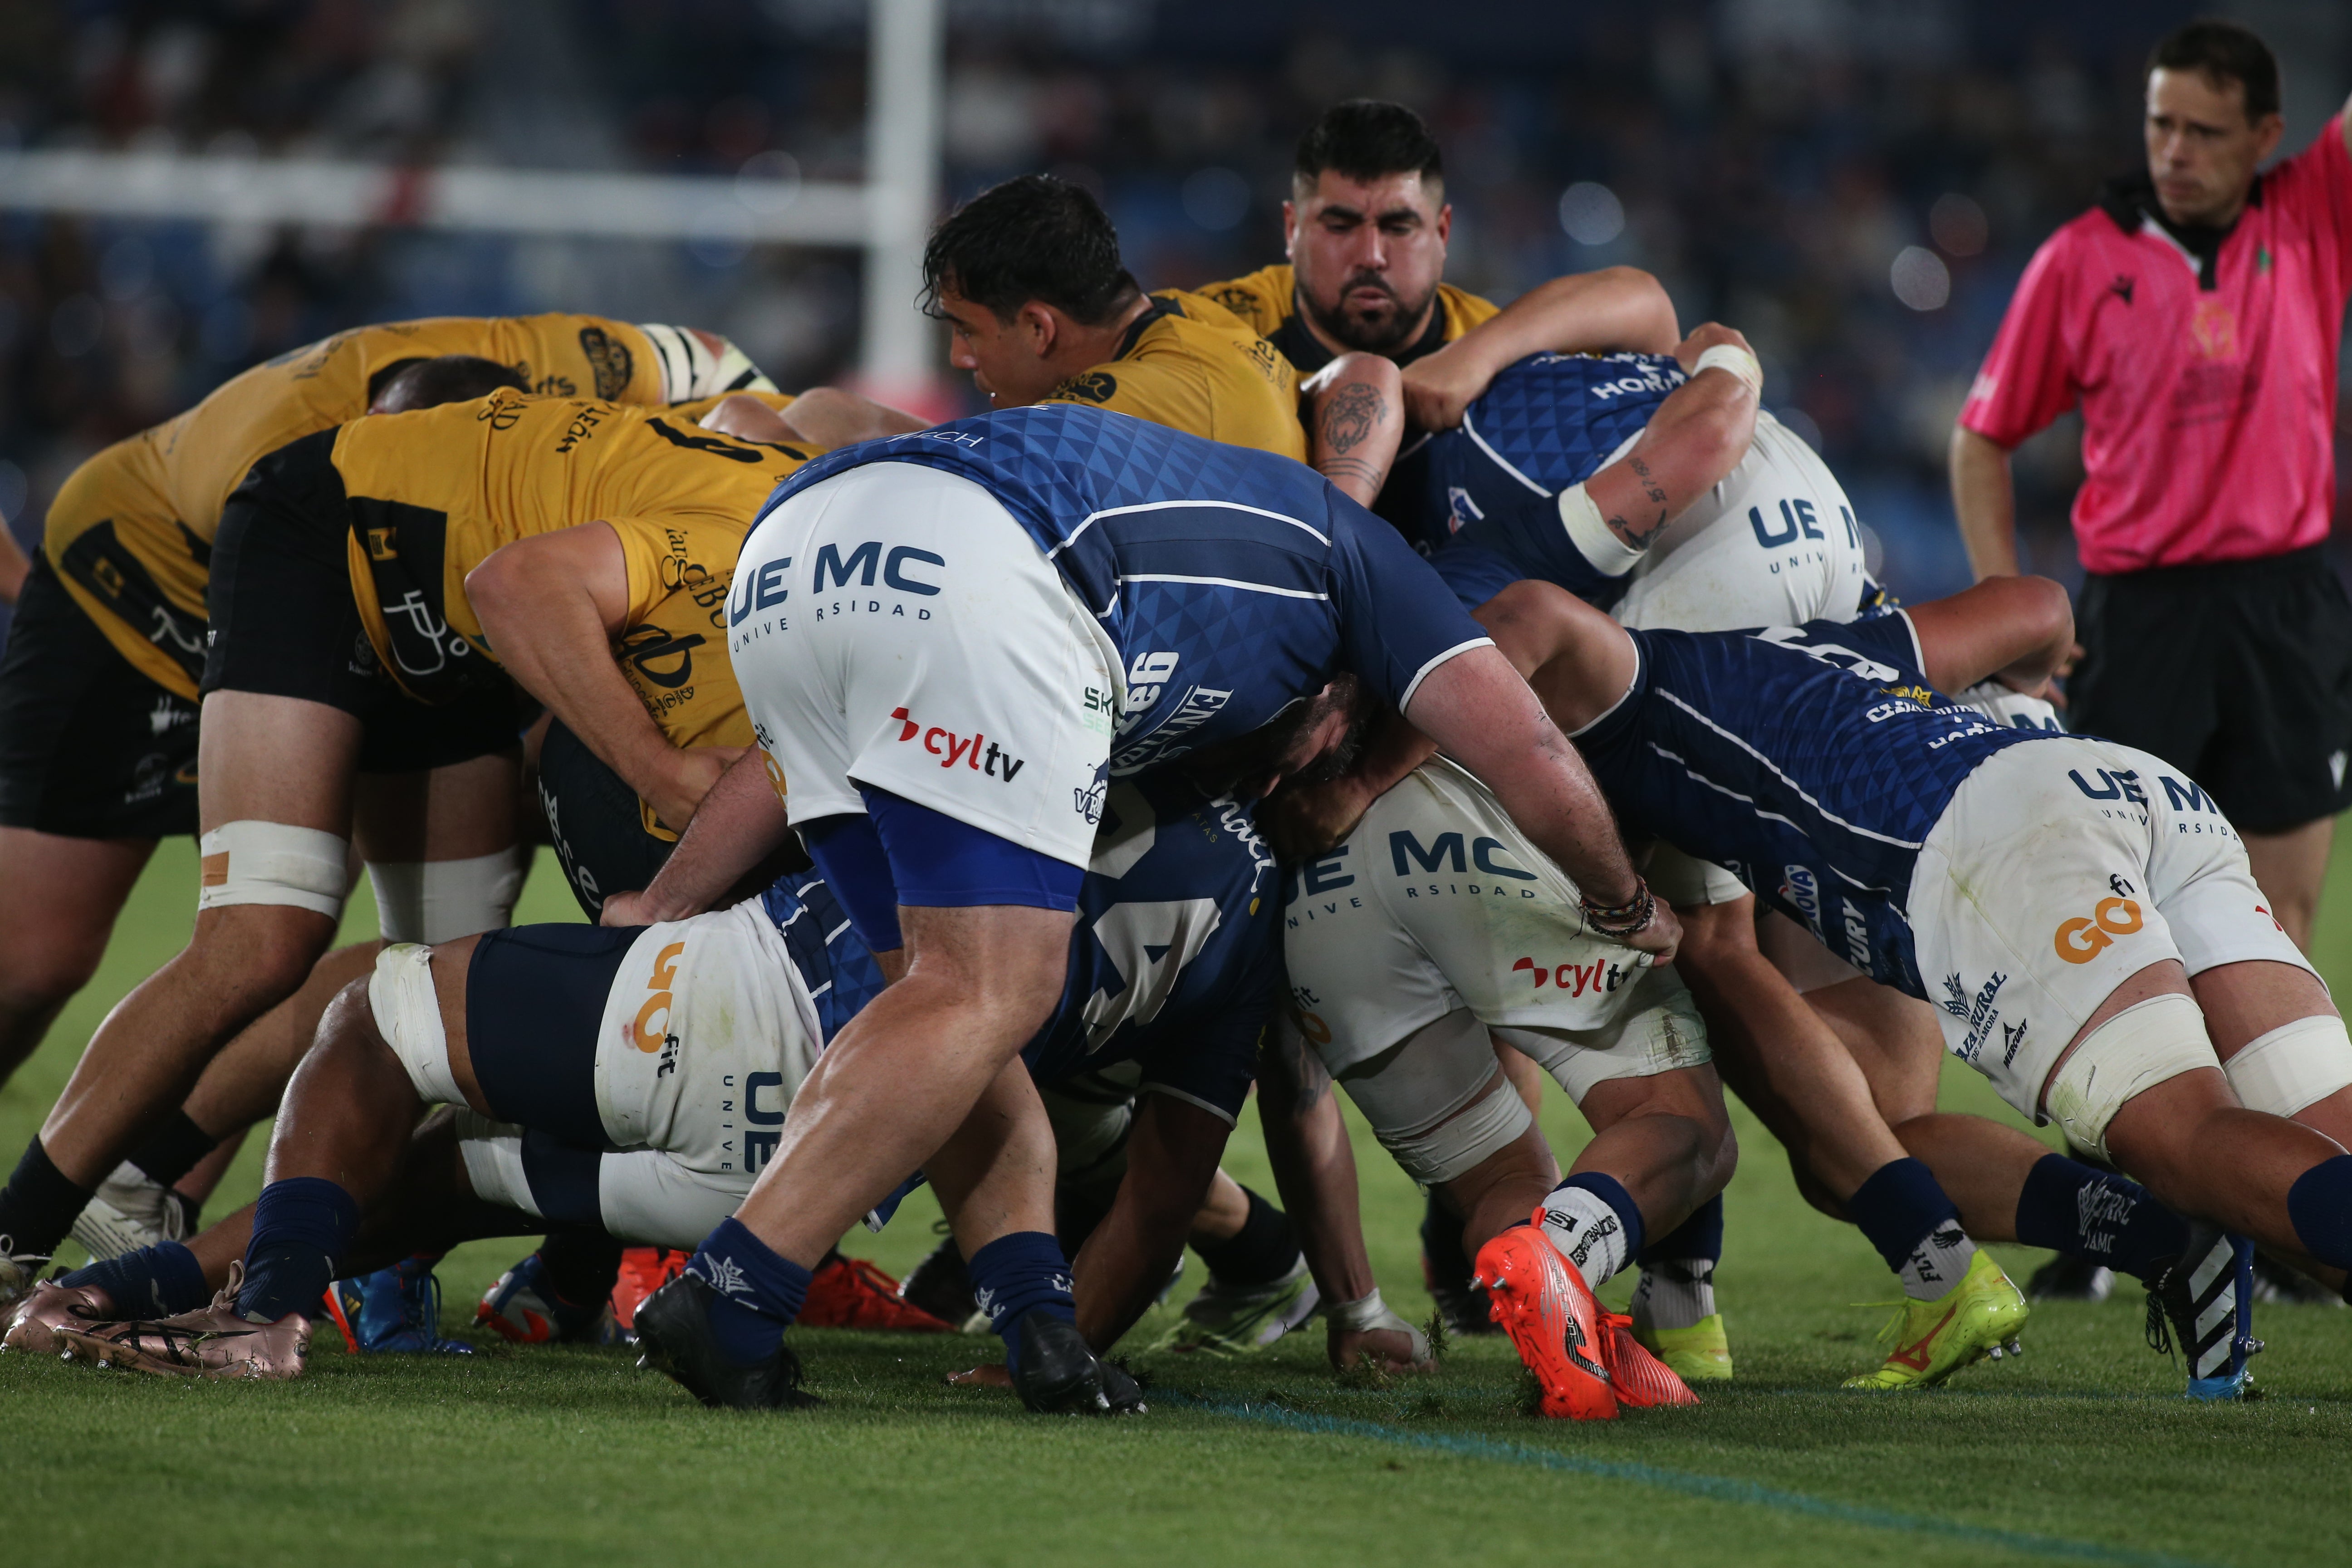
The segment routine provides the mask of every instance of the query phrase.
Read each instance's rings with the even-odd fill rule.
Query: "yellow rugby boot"
[[[1935,1386],[1960,1369],[1983,1358],[2021,1352],[2016,1340],[2031,1311],[2021,1293],[1987,1250],[1977,1250],[1961,1281],[1944,1296],[1932,1301],[1906,1300],[1880,1333],[1880,1342],[1891,1345],[1886,1359],[1876,1371],[1844,1381],[1843,1389],[1867,1391],[1900,1391]]]
[[[1722,1316],[1717,1312],[1685,1329],[1659,1329],[1635,1320],[1632,1331],[1633,1339],[1688,1384],[1733,1380],[1733,1364]]]

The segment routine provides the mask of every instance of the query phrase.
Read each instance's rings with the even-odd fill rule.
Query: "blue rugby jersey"
[[[1432,434],[1400,457],[1376,506],[1423,555],[1432,555],[1469,524],[1589,479],[1619,446],[1643,427],[1667,395],[1688,379],[1672,355],[1621,353],[1603,355],[1544,353],[1522,360],[1498,373],[1486,393],[1469,405],[1460,428]]]
[[[1764,902],[1810,927],[1828,946],[1878,980],[1923,997],[1906,907],[1917,852],[1962,781],[1993,752],[2047,734],[2000,725],[1928,688],[1909,616],[1898,612],[1873,620],[1727,633],[1633,632],[1642,668],[1624,701],[1576,737],[1581,752],[1627,826],[1728,868]]]
[[[1022,1053],[1041,1085],[1119,1062],[1137,1060],[1144,1086],[1166,1089],[1233,1121],[1254,1077],[1256,1037],[1281,992],[1275,860],[1258,837],[1246,806],[1204,800],[1179,778],[1116,786],[1108,795],[1093,867],[1083,880],[1064,994],[1054,1014]],[[779,879],[761,898],[817,1005],[824,1040],[831,1040],[883,987],[879,969],[824,882],[809,871]]]
[[[869,462],[912,462],[963,476],[996,495],[1102,623],[1120,650],[1129,696],[1111,741],[1110,775],[1126,776],[1255,730],[1343,668],[1358,675],[1379,699],[1402,709],[1425,673],[1454,654],[1488,640],[1434,573],[1386,526],[1303,465],[1271,454],[1201,439],[1152,423],[1076,405],[1009,409],[829,453],[802,468],[772,493],[761,516],[808,486]],[[737,575],[750,583],[776,562]]]

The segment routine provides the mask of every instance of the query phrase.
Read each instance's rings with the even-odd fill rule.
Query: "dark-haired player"
[[[354,328],[237,375],[184,414],[101,451],[70,475],[48,510],[44,539],[0,662],[0,885],[49,889],[37,910],[21,899],[0,907],[0,1079],[31,1053],[61,1007],[95,969],[115,917],[158,838],[196,832],[196,750],[209,560],[226,500],[256,460],[289,440],[384,407],[422,407],[434,399],[416,384],[385,400],[394,375],[419,362],[448,355],[488,358],[530,389],[658,405],[772,384],[726,339],[699,331],[567,313],[506,319],[446,318]],[[176,1121],[152,1138],[108,1194],[148,1230],[163,1216],[163,1190],[192,1168],[215,1142],[204,1128]],[[426,880],[495,884],[504,873],[419,859],[413,847],[386,856],[377,900],[391,933],[411,939],[427,934],[416,892]],[[340,980],[328,976],[310,1016]]]
[[[0,1229],[16,1255],[47,1252],[101,1178],[233,1034],[292,992],[331,935],[347,886],[352,829],[505,871],[498,909],[472,911],[474,930],[502,925],[517,883],[515,698],[466,592],[466,575],[512,539],[580,527],[619,538],[631,613],[670,592],[664,570],[680,558],[726,561],[760,499],[806,457],[800,448],[747,443],[700,430],[683,416],[590,399],[533,398],[506,389],[473,403],[362,419],[291,442],[261,460],[226,506],[209,585],[205,772],[200,784],[206,880],[192,944],[110,1015],[0,1203]],[[598,638],[598,654],[540,680],[535,695],[594,744],[642,795],[698,796],[727,759],[668,746]],[[354,786],[366,771],[404,772],[379,804]],[[422,904],[463,907],[464,889],[425,886]],[[506,650],[529,664],[529,644]]]
[[[1364,355],[1348,356],[1304,386],[1291,362],[1215,301],[1173,289],[1146,295],[1124,266],[1109,217],[1084,188],[1048,174],[1005,181],[973,198],[938,226],[924,253],[925,308],[951,328],[950,358],[999,408],[1061,401],[1104,408],[1199,436],[1309,462],[1361,503],[1376,495],[1402,431],[1393,370]]]
[[[1403,105],[1354,100],[1331,107],[1303,134],[1297,147],[1290,199],[1283,205],[1286,262],[1200,289],[1273,342],[1304,374],[1316,374],[1339,354],[1369,352],[1402,366],[1406,414],[1423,430],[1453,429],[1466,405],[1503,367],[1541,352],[1626,351],[1668,353],[1681,337],[1673,304],[1654,278],[1635,268],[1619,268],[1552,279],[1503,309],[1443,280],[1452,219],[1439,145],[1419,116]]]

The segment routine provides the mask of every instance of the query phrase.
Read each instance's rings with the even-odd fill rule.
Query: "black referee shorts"
[[[207,590],[209,626],[203,691],[238,690],[324,703],[355,715],[364,726],[359,770],[369,773],[418,772],[495,753],[517,744],[520,709],[511,683],[503,680],[444,705],[427,705],[407,695],[381,666],[367,637],[353,595],[345,549],[350,522],[341,479],[331,461],[333,429],[299,439],[261,459],[226,504],[214,548]]]
[[[2077,635],[2086,655],[2066,684],[2069,728],[2147,751],[2194,776],[2243,833],[2276,834],[2335,815],[2352,805],[2347,762],[2352,760],[2352,604],[2321,547],[2261,560],[2087,577],[2077,605]]]

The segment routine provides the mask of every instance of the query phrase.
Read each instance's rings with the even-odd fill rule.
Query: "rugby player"
[[[545,1219],[599,1228],[628,1241],[688,1247],[734,1208],[777,1145],[787,1111],[827,1043],[882,989],[883,973],[821,879],[796,875],[734,908],[647,928],[530,926],[442,946],[394,945],[336,1005],[289,1094],[260,1203],[182,1247],[171,1243],[43,1285],[9,1330],[12,1347],[69,1352],[141,1370],[239,1377],[296,1375],[307,1352],[309,1310],[332,1270]],[[1077,1258],[1075,1306],[988,1293],[1024,1398],[1042,1409],[1076,1395],[1064,1383],[1074,1359],[1039,1316],[1107,1351],[1150,1304],[1181,1247],[1249,1086],[1257,1037],[1279,996],[1273,865],[1241,807],[1171,780],[1110,791],[1069,943],[1069,976],[1055,1008],[1007,1078],[1047,1083],[1131,1061],[1142,1089],[1118,1196]],[[928,1168],[985,1286],[1004,1212],[949,1161]],[[652,1359],[663,1354],[656,1307],[637,1315]],[[170,1310],[161,1321],[105,1321],[123,1309]],[[1108,1379],[1114,1404],[1137,1404],[1133,1384]],[[436,1101],[458,1109],[417,1125]]]
[[[1542,1384],[1545,1415],[1582,1419],[1613,1419],[1620,1404],[1695,1403],[1685,1384],[1632,1339],[1632,1320],[1602,1313],[1592,1291],[1632,1261],[1645,1263],[1644,1289],[1692,1289],[1680,1276],[1654,1282],[1644,1237],[1675,1232],[1727,1184],[1738,1154],[1700,1019],[1680,980],[1626,946],[1588,933],[1575,888],[1533,847],[1476,779],[1434,759],[1381,797],[1343,843],[1296,870],[1286,887],[1285,947],[1292,1005],[1285,1023],[1342,1086],[1402,1168],[1462,1220],[1496,1320]],[[1543,1064],[1596,1131],[1565,1180],[1528,1106],[1497,1066],[1502,1041]],[[1345,1226],[1319,1227],[1316,1273],[1337,1280],[1364,1270],[1360,1233]],[[1298,1045],[1287,1042],[1278,1059],[1302,1061]]]
[[[1397,372],[1375,355],[1345,355],[1327,365],[1306,385],[1283,354],[1210,298],[1172,289],[1146,295],[1123,266],[1110,219],[1085,189],[1050,175],[1028,175],[1005,182],[974,197],[940,224],[925,248],[925,309],[950,328],[950,359],[999,409],[1044,403],[1074,403],[1126,414],[1210,439],[1247,446],[1309,463],[1360,503],[1377,495],[1402,433]]]
[[[0,1079],[32,1052],[60,1008],[94,971],[120,908],[159,837],[197,832],[197,721],[210,558],[226,499],[256,460],[288,441],[379,409],[418,407],[440,395],[481,395],[492,384],[452,384],[430,397],[403,371],[445,355],[488,358],[520,385],[656,404],[771,384],[730,342],[707,331],[552,313],[513,319],[446,318],[355,328],[244,372],[175,419],[106,448],[70,475],[48,512],[42,547],[0,660],[0,883],[51,889],[37,911],[20,899],[0,912]],[[377,846],[376,901],[390,933],[405,939],[461,934],[456,927],[427,926],[420,900],[428,887],[455,917],[488,923],[513,868],[499,860],[411,844]],[[109,1184],[107,1217],[162,1218],[165,1190],[200,1163],[224,1130],[173,1116],[145,1137]],[[325,997],[365,963],[357,953],[330,968],[284,1032],[306,1039]],[[0,1197],[0,1258],[51,1227],[31,1226]],[[56,1205],[67,1201],[45,1156],[23,1176]],[[0,1262],[0,1296],[12,1290],[13,1269]],[[371,777],[362,799],[394,786]]]
[[[465,591],[465,574],[513,538],[585,525],[634,541],[633,609],[666,595],[665,566],[728,560],[758,500],[806,453],[707,433],[677,416],[591,399],[533,398],[503,389],[482,401],[355,421],[293,442],[261,460],[226,507],[210,583],[204,805],[207,882],[191,946],[133,993],[100,1029],[55,1111],[0,1199],[0,1226],[16,1255],[46,1253],[104,1174],[238,1028],[295,990],[333,931],[343,894],[354,773],[365,768],[417,769],[387,794],[383,834],[454,839],[479,865],[506,866],[499,910],[476,910],[484,926],[501,924],[516,887],[516,700]],[[609,656],[535,692],[577,732],[617,737],[611,762],[640,794],[683,818],[727,759],[667,746]],[[448,888],[424,887],[418,903],[464,900]]]
[[[1453,214],[1444,195],[1442,152],[1418,114],[1395,103],[1356,100],[1332,106],[1303,134],[1296,151],[1291,195],[1283,210],[1287,262],[1200,289],[1274,343],[1302,373],[1313,374],[1350,353],[1377,354],[1401,365],[1405,411],[1412,425],[1428,432],[1454,428],[1464,410],[1503,368],[1538,353],[1627,350],[1665,354],[1681,338],[1672,301],[1654,276],[1622,266],[1550,279],[1503,308],[1442,280]]]
[[[1547,727],[1533,697],[1394,531],[1294,462],[1082,406],[1007,410],[830,454],[781,489],[746,544],[730,607],[731,656],[764,752],[791,784],[787,813],[752,786],[713,791],[697,833],[725,852],[695,865],[691,834],[628,918],[658,920],[707,902],[793,826],[877,952],[902,949],[906,970],[822,1063],[783,1145],[739,1214],[708,1238],[667,1310],[665,1355],[690,1389],[736,1402],[782,1384],[795,1363],[782,1337],[823,1250],[914,1165],[1003,1146],[1004,1127],[968,1114],[1062,991],[1064,935],[1104,794],[1113,779],[1181,766],[1215,792],[1255,799],[1286,776],[1341,756],[1370,700],[1397,704],[1437,730],[1591,900],[1592,917],[1645,950],[1671,954],[1676,927],[1646,894],[1573,756]],[[1053,1236],[1023,1233],[1021,1268],[1047,1281],[1064,1268]],[[744,1281],[741,1293],[714,1294],[713,1278]]]

